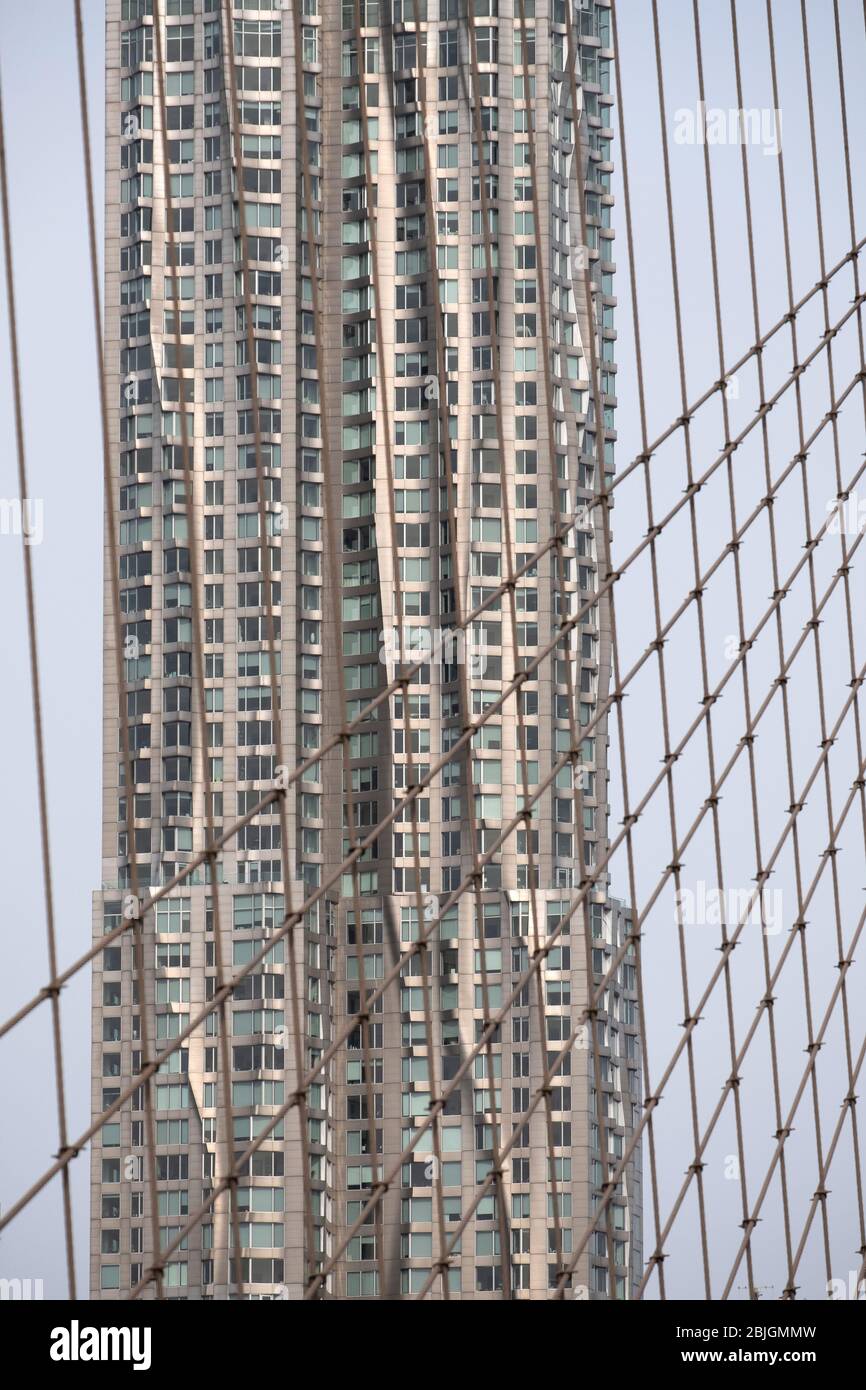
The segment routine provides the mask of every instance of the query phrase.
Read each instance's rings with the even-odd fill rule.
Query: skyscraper
[[[613,475],[614,411],[610,14],[606,4],[529,0],[423,0],[245,0],[230,7],[216,0],[107,0],[106,369],[115,488],[107,500],[103,885],[94,902],[97,938],[160,892],[137,926],[104,951],[94,972],[93,1113],[109,1105],[309,898],[302,919],[100,1131],[92,1156],[92,1293],[122,1298],[149,1269],[158,1230],[163,1248],[334,1043],[333,1054],[243,1167],[234,1218],[224,1192],[166,1263],[163,1292],[176,1298],[301,1296],[307,1280],[341,1252],[321,1291],[337,1297],[444,1295],[436,1261],[482,1180],[489,1184],[449,1262],[452,1297],[546,1297],[601,1194],[607,1159],[623,1154],[640,1100],[634,963],[627,957],[594,1017],[596,1048],[582,1036],[562,1067],[546,1073],[627,926],[602,868],[544,965],[542,991],[527,983],[430,1125],[430,1099],[448,1086],[607,847],[607,731],[595,711],[610,682],[607,596],[588,602],[605,562],[604,507],[585,508]],[[628,1297],[641,1264],[639,1148],[572,1277],[579,1295]],[[433,933],[348,1033],[347,1023],[440,914]],[[183,868],[275,791],[267,805],[190,872]],[[513,1126],[547,1076],[546,1098],[522,1130]],[[376,1211],[361,1221],[365,1200],[395,1170]],[[427,1126],[414,1152],[399,1161],[416,1128]],[[580,612],[551,652],[560,622]]]

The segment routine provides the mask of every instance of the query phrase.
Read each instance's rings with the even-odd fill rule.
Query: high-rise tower
[[[614,402],[610,13],[605,2],[504,0],[107,0],[106,365],[115,488],[107,500],[103,882],[94,913],[97,937],[131,913],[277,787],[280,795],[143,913],[143,923],[105,950],[94,972],[94,1113],[101,1111],[311,896],[302,922],[162,1064],[93,1143],[92,1293],[123,1297],[149,1267],[157,1226],[165,1246],[324,1053],[434,916],[443,920],[317,1074],[300,1115],[292,1108],[245,1165],[233,1222],[225,1194],[167,1262],[168,1297],[297,1296],[358,1220],[371,1187],[398,1165],[377,1212],[357,1228],[325,1286],[336,1297],[409,1296],[421,1290],[480,1182],[496,1171],[450,1262],[451,1296],[496,1298],[504,1277],[516,1297],[544,1299],[599,1198],[607,1159],[623,1154],[640,1100],[634,967],[628,956],[598,1005],[594,1048],[581,1036],[523,1131],[512,1132],[627,928],[600,864],[607,844],[607,726],[595,713],[610,680],[607,598],[589,601],[605,563],[604,506],[585,507],[613,474]],[[639,1149],[572,1278],[587,1295],[629,1297],[641,1260]],[[545,960],[542,990],[527,984],[406,1162],[399,1156],[590,873],[588,897]],[[565,618],[581,613],[554,652],[547,649]],[[120,613],[113,610],[114,536]]]

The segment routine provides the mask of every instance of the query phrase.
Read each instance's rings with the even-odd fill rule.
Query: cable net
[[[263,687],[273,768],[224,828],[210,758],[200,758],[204,842],[157,885],[139,882],[135,856],[91,949],[65,969],[57,961],[31,548],[23,545],[45,871],[49,982],[0,1029],[4,1035],[48,1003],[55,1046],[59,1153],[0,1218],[5,1227],[56,1177],[61,1180],[70,1297],[76,1293],[69,1164],[122,1115],[132,1119],[144,1238],[129,1297],[172,1295],[175,1256],[200,1239],[227,1297],[256,1296],[252,1181],[276,1141],[298,1190],[275,1296],[330,1297],[856,1297],[866,1253],[856,1096],[866,1041],[855,982],[866,830],[857,582],[866,390],[850,71],[865,42],[863,14],[837,0],[819,23],[805,0],[780,45],[777,7],[680,5],[675,27],[652,0],[590,7],[612,75],[622,256],[616,379],[608,352],[605,252],[597,254],[593,164],[606,162],[586,102],[600,78],[582,8],[513,5],[510,120],[526,169],[519,253],[535,270],[533,395],[540,425],[538,528],[513,513],[517,449],[507,405],[516,345],[502,333],[499,188],[492,126],[490,25],[463,7],[445,27],[414,0],[389,20],[357,3],[342,6],[343,79],[357,77],[376,41],[410,72],[396,118],[416,137],[417,207],[425,216],[429,305],[446,305],[451,228],[443,209],[439,71],[454,39],[454,107],[472,151],[474,306],[484,319],[482,414],[491,431],[473,509],[485,520],[484,486],[496,487],[497,584],[474,585],[460,442],[452,436],[450,315],[432,314],[425,403],[440,465],[439,540],[453,583],[448,624],[419,655],[401,642],[384,660],[378,692],[355,701],[341,659],[332,664],[338,716],[308,754],[286,728],[277,546],[259,544]],[[354,183],[373,312],[367,344],[380,365],[375,388],[378,552],[390,573],[381,618],[402,635],[418,609],[403,566],[399,388],[385,369],[392,245],[382,240],[386,155],[363,66],[352,103]],[[209,30],[236,241],[235,360],[246,369],[258,539],[273,537],[272,448],[257,318],[261,293],[246,93],[250,31],[242,11],[222,5]],[[282,13],[283,105],[296,98],[297,214],[306,348],[322,386],[319,441],[327,468],[342,446],[325,387],[333,308],[321,128],[307,103],[326,25],[287,5]],[[64,984],[128,939],[138,1014],[135,1071],[82,1133],[69,1137],[59,1005]],[[176,484],[189,549],[190,723],[207,751],[212,672],[196,445],[188,418],[182,313],[167,314],[162,363],[176,370]],[[183,266],[182,174],[174,175],[172,67],[186,40],[153,0],[140,41],[153,72],[155,204],[164,218],[167,279]],[[163,1083],[196,1045],[209,1054],[201,1201],[173,1210],[167,1193]],[[160,928],[191,884],[207,890],[208,992],[165,1037],[157,1024]],[[280,889],[259,908],[259,939],[234,956],[220,867],[251,826],[278,826]],[[287,1008],[273,1035],[285,1078],[249,1119],[232,1047],[234,1002],[264,1013],[275,974]],[[115,373],[102,334],[81,7],[75,3],[106,493],[116,497]],[[106,547],[124,788],[140,780],[118,544],[110,508]],[[314,884],[299,874],[294,849],[306,784],[336,788],[338,847]],[[365,819],[358,750],[387,717],[402,755],[388,813]],[[365,872],[383,835],[400,840],[399,927],[382,948]],[[343,1066],[351,1067],[358,1153],[333,1163],[350,1192],[334,1193],[324,1127]],[[332,940],[346,978],[324,1037],[310,1046],[308,965]],[[322,620],[343,629],[339,491],[324,487]],[[463,839],[453,874],[432,880],[428,799],[455,790]],[[5,145],[3,223],[21,498],[28,496]],[[513,814],[489,815],[484,756],[509,718],[514,738]],[[563,171],[575,243],[564,256],[543,238],[549,168]],[[440,751],[425,742],[422,685],[438,662],[454,716]],[[403,1116],[380,1136],[389,1097],[380,1038],[390,1019],[399,1027]],[[480,681],[453,644],[499,624],[501,653]],[[572,391],[556,310],[570,292],[584,365]],[[477,1151],[472,1173],[448,1191],[462,1097]],[[546,763],[534,755],[536,684],[555,699],[556,733]],[[551,621],[525,650],[526,616],[541,573]],[[568,836],[573,870],[551,878],[551,835]],[[632,461],[611,468],[614,403],[619,439],[632,435]],[[559,485],[573,443],[586,471],[577,487]],[[548,85],[536,83],[541,28],[552,45]],[[127,844],[137,843],[133,796],[124,796]],[[584,1209],[575,1198],[575,1162],[586,1164]],[[599,643],[591,689],[582,639]],[[783,143],[783,111],[800,115]]]

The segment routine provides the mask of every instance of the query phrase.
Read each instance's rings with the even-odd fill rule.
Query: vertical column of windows
[[[300,519],[301,575],[300,605],[297,619],[300,735],[300,756],[306,761],[322,743],[322,644],[324,556],[323,549],[323,465],[321,443],[321,388],[311,309],[302,307],[311,303],[308,273],[311,265],[311,245],[319,257],[321,177],[310,170],[315,228],[306,227],[306,212],[302,210],[302,292],[299,316],[300,353],[298,358],[301,432],[298,444],[298,514]],[[305,892],[317,887],[321,881],[323,859],[321,766],[317,762],[305,773],[299,795],[300,872]],[[321,108],[308,96],[308,137],[312,166],[321,165],[320,144]],[[318,92],[316,74],[304,73],[304,81],[312,77],[312,91]]]
[[[309,758],[322,741],[323,699],[321,628],[324,608],[323,495],[323,463],[321,441],[322,372],[325,364],[317,363],[311,277],[321,255],[322,210],[322,122],[318,26],[307,25],[302,28],[302,81],[310,167],[298,174],[299,237],[298,386],[299,437],[298,442],[298,497],[300,524],[300,605],[298,617],[298,655],[300,743],[303,760]],[[317,761],[304,773],[298,794],[300,871],[306,892],[321,883],[323,858],[323,814],[322,767]],[[302,181],[309,178],[313,225],[309,227]],[[308,18],[315,14],[317,6],[308,2],[304,12]]]
[[[108,523],[118,525],[121,623],[134,786],[125,788],[123,763],[118,761],[118,887],[127,888],[131,882],[131,861],[135,859],[139,884],[151,884],[151,854],[155,848],[151,821],[154,811],[150,785],[152,773],[152,691],[145,684],[153,675],[154,541],[156,537],[154,511],[160,501],[158,424],[154,429],[154,355],[151,337],[151,246],[153,182],[153,73],[142,66],[152,60],[152,31],[140,22],[144,9],[139,5],[124,5],[124,18],[136,25],[123,30],[120,40],[121,56],[118,163],[120,171],[120,376],[119,405],[120,481],[118,493],[119,518]],[[134,842],[130,845],[127,827],[127,797],[133,797]]]
[[[358,43],[354,0],[344,0],[341,9],[340,57],[341,105],[339,148],[342,216],[339,227],[341,341],[340,345],[341,457],[339,534],[341,575],[341,654],[346,696],[345,719],[354,719],[375,694],[387,671],[380,659],[382,616],[377,540],[377,382],[382,365],[377,358],[374,314],[382,311],[374,301],[372,249],[366,176],[367,156],[373,181],[378,175],[380,44],[380,5],[362,0]],[[372,1185],[371,1134],[381,1166],[384,1149],[384,1000],[373,1005],[366,1057],[360,1025],[349,1036],[344,1064],[346,1221],[354,1222],[367,1198],[353,1194]],[[342,874],[342,896],[353,905],[345,909],[345,1006],[348,1013],[362,1009],[361,978],[369,996],[385,973],[384,914],[378,895],[382,890],[379,841],[366,849],[358,862],[357,877],[361,921],[357,921],[353,874]],[[386,711],[379,707],[350,738],[348,769],[351,786],[343,786],[341,853],[347,855],[354,839],[363,839],[383,813],[390,787]],[[347,1248],[346,1294],[352,1298],[380,1293],[376,1223],[371,1216]],[[363,124],[360,83],[365,83],[366,128]],[[354,816],[354,830],[350,835],[349,810]]]
[[[272,629],[280,663],[282,580],[282,317],[283,271],[281,158],[282,20],[250,19],[233,15],[233,47],[240,144],[234,169],[227,161],[224,169],[225,191],[230,193],[234,303],[225,305],[228,366],[234,373],[236,451],[227,485],[233,488],[235,505],[237,682],[235,735],[238,813],[243,814],[259,801],[274,777],[277,761],[270,680],[269,625]],[[238,884],[278,882],[282,879],[280,824],[273,806],[241,832],[236,843]],[[241,236],[239,190],[235,187],[238,167],[242,168],[245,225]],[[255,358],[257,399],[254,408],[250,337]],[[257,424],[261,446],[259,478],[255,440]],[[265,578],[265,558],[270,558],[270,593]],[[261,534],[260,503],[264,512],[266,535]],[[252,324],[246,321],[248,294]],[[222,100],[231,99],[226,87]],[[246,265],[239,265],[246,249]]]
[[[461,124],[468,133],[469,167],[461,172],[471,198],[470,224],[460,229],[469,242],[469,270],[461,297],[470,315],[470,367],[469,554],[470,608],[491,599],[470,632],[471,651],[481,657],[469,683],[473,718],[482,714],[499,696],[504,681],[512,677],[510,633],[502,596],[491,597],[505,576],[503,510],[514,512],[512,444],[500,436],[499,423],[511,414],[497,395],[503,384],[502,336],[517,319],[516,287],[509,255],[503,256],[504,237],[510,239],[507,211],[516,185],[509,157],[500,161],[500,127],[512,104],[507,66],[500,70],[500,5],[482,0],[471,7],[478,72],[461,78]],[[507,885],[501,852],[483,867],[481,921],[471,911],[469,939],[461,943],[461,969],[471,968],[471,1012],[466,1020],[474,1041],[479,1040],[487,1012],[493,1015],[502,1003],[509,960],[500,890]],[[486,855],[500,832],[514,778],[514,696],[501,712],[486,721],[473,737],[471,770],[478,852]],[[503,1140],[510,1103],[501,1029],[493,1038],[493,1058],[482,1052],[473,1065],[472,1114],[474,1162],[463,1176],[464,1188],[485,1179],[493,1166],[495,1125]],[[498,1203],[510,1184],[492,1188],[479,1204],[468,1237],[477,1294],[501,1290],[503,1257],[514,1268],[513,1250],[502,1250],[503,1230]],[[469,33],[461,28],[462,62],[468,65],[473,51]],[[512,1241],[509,1210],[505,1208],[505,1240]],[[480,934],[483,938],[487,1009],[485,1005]],[[524,1148],[524,1137],[517,1137],[517,1150]],[[517,846],[514,840],[506,849],[511,856]]]
[[[322,28],[318,0],[304,0],[301,45],[297,68],[308,154],[306,169],[299,168],[295,188],[298,213],[297,414],[296,491],[300,580],[296,622],[298,695],[299,757],[306,762],[322,745],[325,696],[323,629],[327,605],[324,588],[326,571],[324,506],[325,468],[322,445],[322,415],[325,363],[317,361],[312,276],[320,273],[323,235],[323,191]],[[330,1038],[333,1003],[329,982],[332,975],[336,910],[330,898],[318,903],[306,913],[304,976],[306,1040],[305,1063],[315,1066]],[[331,1113],[328,1091],[332,1068],[327,1069],[309,1091],[308,1136],[314,1249],[313,1259],[327,1256],[331,1219]],[[320,885],[326,860],[323,764],[317,760],[303,773],[297,791],[299,875],[304,895]]]

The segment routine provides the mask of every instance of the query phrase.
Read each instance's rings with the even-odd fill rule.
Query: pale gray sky
[[[72,3],[40,0],[26,6],[0,5],[0,46],[30,493],[44,500],[44,541],[33,554],[39,622],[59,957],[66,964],[89,947],[90,897],[99,875],[102,474],[97,397],[97,380],[82,174],[82,154]],[[0,894],[3,921],[0,990],[4,1018],[48,978],[20,538],[0,535],[0,650],[4,673],[0,693],[4,775],[0,787]],[[2,1205],[8,1206],[58,1150],[49,1011],[43,1006],[2,1045],[3,1109]],[[0,1238],[0,1274],[43,1279],[46,1297],[64,1296],[66,1287],[59,1186],[55,1182]],[[70,1133],[80,1133],[89,1121],[89,973],[84,971],[62,996]],[[84,0],[97,198],[101,206],[103,150],[103,3]],[[4,281],[0,343],[0,497],[17,497]],[[73,1162],[79,1290],[87,1292],[88,1157]]]

